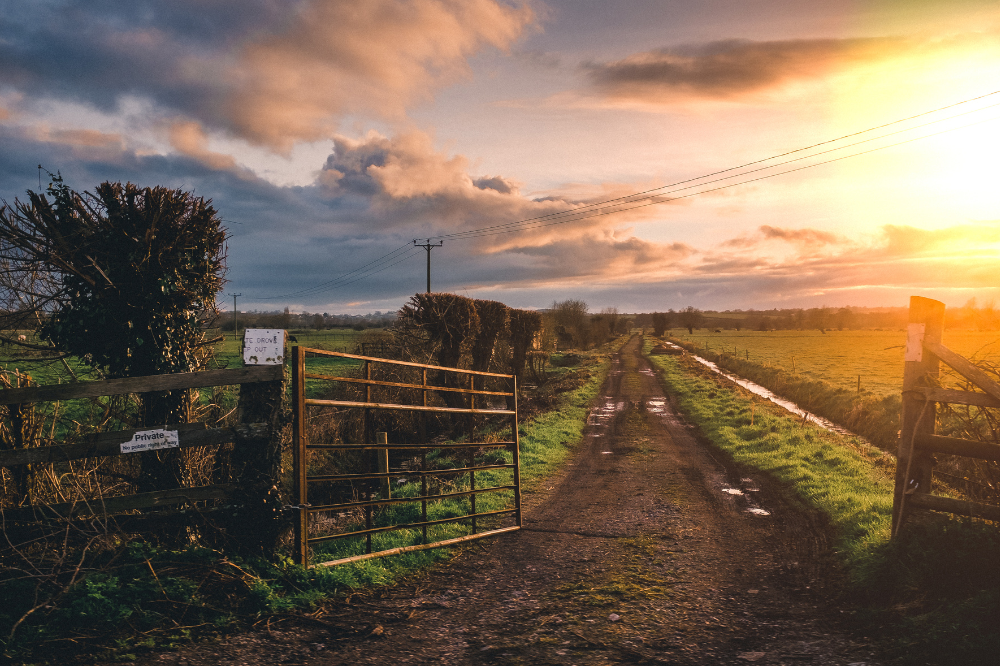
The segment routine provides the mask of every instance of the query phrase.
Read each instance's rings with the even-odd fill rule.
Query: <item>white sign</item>
[[[284,359],[285,331],[272,329],[245,329],[243,359],[245,365],[281,365]]]
[[[179,439],[177,431],[159,429],[157,430],[139,431],[135,433],[131,441],[121,443],[121,453],[130,453],[179,447]]]
[[[926,324],[922,323],[909,323],[907,331],[907,340],[904,360],[908,362],[922,362],[923,343],[925,335]]]

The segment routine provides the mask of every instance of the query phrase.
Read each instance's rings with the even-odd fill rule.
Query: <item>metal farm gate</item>
[[[515,530],[521,527],[521,506],[516,378],[512,376],[348,354],[295,346],[292,350],[293,450],[295,510],[293,558],[297,563],[309,565],[311,559],[334,558],[311,566],[330,566],[382,556],[451,545]],[[464,435],[444,441],[427,441],[428,420],[447,415],[456,419]],[[325,542],[327,550],[312,557],[311,550]],[[345,423],[350,419],[353,429],[332,427],[330,423]],[[386,412],[396,414],[391,422],[384,418]]]

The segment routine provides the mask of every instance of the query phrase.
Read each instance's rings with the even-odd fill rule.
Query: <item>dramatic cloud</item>
[[[755,234],[743,236],[725,241],[721,246],[728,247],[750,248],[756,247],[767,241],[782,241],[800,248],[812,250],[828,245],[836,244],[841,241],[837,236],[831,233],[813,229],[790,229],[765,225],[761,225]]]
[[[886,256],[910,256],[914,257],[967,255],[988,254],[994,256],[1000,247],[1000,222],[971,225],[959,225],[943,229],[927,230],[901,225],[887,225],[882,228],[881,246]]]
[[[588,65],[587,71],[590,81],[602,95],[612,99],[659,103],[667,103],[689,99],[741,100],[780,89],[788,85],[822,78],[851,69],[888,62],[942,48],[940,44],[915,39],[887,37],[883,38],[810,39],[758,42],[746,40],[730,40],[638,53],[615,62]]]
[[[532,9],[491,0],[308,0],[277,2],[270,0],[219,0],[211,2],[149,0],[133,3],[69,0],[43,4],[4,3],[5,26],[0,33],[0,83],[24,94],[26,103],[48,97],[82,102],[112,112],[128,97],[149,99],[166,115],[180,114],[201,123],[203,127],[279,149],[287,149],[295,142],[327,136],[344,113],[366,112],[399,119],[410,104],[428,99],[433,91],[468,74],[467,58],[486,47],[507,48],[533,19]]]
[[[172,124],[170,128],[170,139],[172,146],[182,154],[192,158],[210,168],[220,170],[232,170],[236,168],[235,159],[231,156],[211,151],[207,149],[208,138],[204,131],[198,123],[191,121],[180,121]]]

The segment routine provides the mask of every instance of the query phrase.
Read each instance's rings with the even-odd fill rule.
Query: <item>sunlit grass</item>
[[[700,366],[669,356],[651,356],[671,394],[677,397],[679,408],[716,446],[741,465],[763,471],[794,490],[794,499],[827,515],[838,535],[838,547],[849,560],[859,557],[871,547],[888,539],[892,505],[892,481],[885,466],[873,465],[872,458],[882,457],[860,440],[845,442],[843,437],[810,424],[744,391],[723,385]]]
[[[773,479],[792,503],[799,503],[826,516],[833,534],[836,559],[840,566],[843,602],[854,608],[844,617],[852,621],[858,632],[878,640],[895,664],[995,664],[1000,645],[1000,535],[994,524],[939,515],[909,524],[897,538],[889,540],[892,504],[892,460],[860,440],[823,431],[754,398],[697,364],[676,357],[652,356],[653,361],[680,410],[713,445],[739,465],[758,470]]]

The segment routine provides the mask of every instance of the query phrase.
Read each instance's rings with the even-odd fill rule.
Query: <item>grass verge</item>
[[[651,356],[679,410],[709,441],[734,462],[768,474],[791,500],[825,514],[834,533],[835,553],[841,566],[843,600],[853,605],[852,620],[866,636],[877,637],[889,659],[901,664],[995,664],[1000,646],[1000,536],[994,525],[940,516],[908,527],[899,538],[889,541],[892,498],[891,466],[886,464],[887,457],[863,441],[822,430],[755,398],[693,361],[679,357]]]
[[[678,339],[670,339],[675,343],[700,356],[715,363],[721,368],[758,384],[778,395],[794,402],[804,409],[819,415],[858,434],[885,451],[895,452],[901,402],[899,394],[880,396],[865,390],[858,392],[835,386],[822,380],[812,379],[775,367],[740,358],[734,354],[708,351]]]

